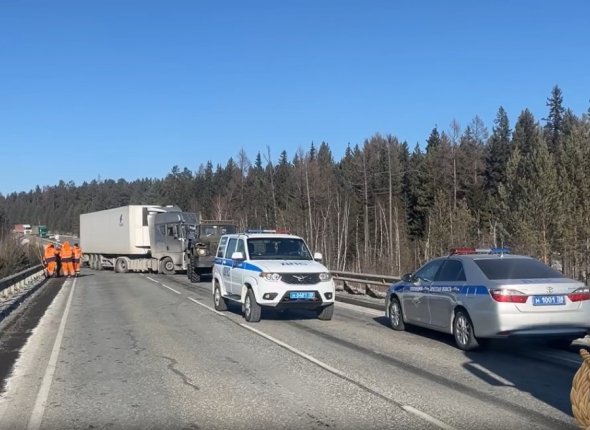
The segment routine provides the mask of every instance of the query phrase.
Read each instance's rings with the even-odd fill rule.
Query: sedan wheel
[[[403,319],[401,306],[399,301],[396,297],[392,297],[389,308],[389,319],[391,327],[395,330],[400,331],[405,330],[405,325]]]
[[[462,350],[467,351],[477,348],[480,345],[474,335],[473,326],[468,314],[462,310],[456,312],[453,324],[453,332],[457,346]]]

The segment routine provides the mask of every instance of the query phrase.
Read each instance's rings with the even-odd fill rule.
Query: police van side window
[[[232,258],[232,254],[234,253],[236,249],[237,239],[235,238],[230,238],[228,244],[225,255],[225,258]]]
[[[436,275],[435,281],[448,282],[459,282],[466,281],[465,273],[463,268],[463,264],[457,260],[450,260],[445,260],[441,268]]]
[[[217,257],[222,258],[224,258],[224,254],[225,246],[227,243],[228,238],[226,237],[222,237],[219,244],[217,253]]]
[[[245,257],[246,253],[244,241],[243,239],[239,239],[237,244],[236,251],[237,252],[241,252]]]

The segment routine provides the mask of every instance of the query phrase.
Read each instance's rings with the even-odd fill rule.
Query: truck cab
[[[195,283],[200,282],[202,276],[212,274],[216,251],[221,237],[226,234],[231,234],[236,232],[236,225],[234,221],[228,220],[201,220],[192,231],[188,232],[187,250],[186,255],[187,276],[191,282]]]

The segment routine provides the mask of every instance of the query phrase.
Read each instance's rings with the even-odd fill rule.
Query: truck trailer
[[[187,233],[195,228],[198,222],[196,213],[184,212],[176,206],[140,205],[131,205],[122,207],[89,213],[80,215],[80,244],[85,258],[91,269],[100,270],[111,267],[115,272],[124,273],[129,271],[138,272],[153,272],[171,274],[186,270]]]

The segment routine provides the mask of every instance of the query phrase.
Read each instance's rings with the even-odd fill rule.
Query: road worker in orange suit
[[[46,269],[46,277],[53,277],[57,275],[56,270],[56,251],[54,245],[51,243],[46,246],[44,250],[43,263]]]
[[[73,269],[76,277],[80,276],[80,265],[82,256],[82,252],[80,247],[78,243],[75,243],[73,249],[72,247],[73,259],[72,258],[73,265]]]
[[[72,259],[73,261],[73,250],[68,241],[65,241],[62,245],[61,249],[60,254],[62,265],[64,276],[69,277],[74,276],[73,264]]]

